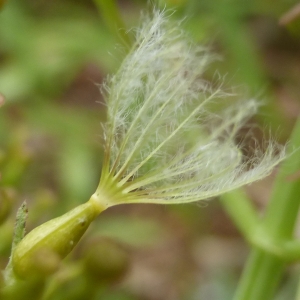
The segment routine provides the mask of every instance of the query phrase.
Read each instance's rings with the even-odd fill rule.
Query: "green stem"
[[[299,261],[300,259],[300,241],[295,239],[296,240],[286,241],[282,246],[282,248],[286,258],[286,260],[291,261]]]
[[[297,173],[300,169],[300,118],[294,129],[290,143],[290,153],[292,153],[285,161],[282,166],[277,177],[270,202],[266,211],[265,218],[262,224],[262,228],[268,235],[268,239],[277,243],[284,245],[292,237],[298,213],[300,203],[299,199],[300,189],[300,179]],[[272,299],[277,285],[283,273],[286,262],[282,259],[266,250],[254,246],[252,251],[236,293],[234,300],[267,300]]]
[[[93,0],[96,5],[103,18],[103,20],[108,29],[113,33],[113,35],[117,37],[125,48],[128,50],[130,50],[133,43],[131,38],[129,34],[126,30],[126,27],[123,21],[117,5],[116,1],[112,0]]]
[[[220,200],[227,213],[231,218],[244,237],[249,241],[253,235],[257,227],[259,220],[255,209],[245,193],[242,189],[239,189],[225,194],[221,196]]]
[[[300,121],[298,121],[297,128],[295,128],[291,141],[297,150],[286,160],[277,177],[270,203],[266,212],[265,223],[266,228],[273,237],[279,239],[284,239],[291,238],[293,235],[294,228],[298,213],[300,201],[300,173],[299,175],[300,167]]]
[[[273,299],[273,294],[280,279],[282,275],[285,265],[284,261],[275,256],[270,254],[263,250],[253,248],[247,263],[241,280],[235,295],[234,300],[262,300]]]

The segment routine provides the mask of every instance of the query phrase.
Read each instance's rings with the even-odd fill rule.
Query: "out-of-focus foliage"
[[[86,201],[97,186],[102,158],[101,122],[105,117],[105,106],[98,87],[106,76],[117,69],[126,51],[121,44],[118,32],[110,29],[94,1],[34,1],[8,0],[0,3],[0,92],[5,98],[5,104],[0,109],[0,243],[1,267],[5,267],[9,255],[16,208],[26,199],[29,207],[28,230],[47,220],[59,215],[77,204]],[[191,299],[232,299],[232,293],[245,258],[246,247],[216,201],[212,201],[207,204],[168,207],[147,205],[117,207],[103,213],[68,259],[62,263],[58,272],[47,281],[45,299]],[[279,25],[280,18],[296,4],[296,0],[267,1],[215,0],[159,0],[156,5],[168,8],[176,8],[173,18],[185,18],[184,26],[196,41],[207,43],[221,58],[212,65],[207,75],[212,81],[217,76],[225,76],[225,85],[234,86],[247,97],[255,95],[265,101],[257,121],[263,126],[270,125],[282,140],[286,139],[300,110],[300,33],[296,18],[284,25]],[[124,0],[117,3],[128,30],[139,23],[140,10],[150,9],[145,0]],[[121,261],[120,276],[111,276],[112,280],[101,280],[105,275],[87,271],[91,264],[102,263],[96,256],[102,252],[114,253],[120,258],[106,262],[103,270],[116,268],[116,260]],[[247,189],[259,206],[265,206],[271,183],[267,180]],[[298,271],[292,268],[287,275],[287,282],[277,299],[291,299],[295,289],[293,282]],[[104,241],[99,238],[104,236],[111,238]],[[104,247],[111,247],[111,252]]]

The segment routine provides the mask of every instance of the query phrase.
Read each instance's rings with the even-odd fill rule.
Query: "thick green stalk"
[[[247,263],[242,277],[235,295],[234,300],[264,300],[273,299],[273,295],[279,281],[282,275],[285,266],[285,262],[279,258],[262,250],[253,247],[253,249],[251,253]]]
[[[300,202],[300,128],[300,119],[299,119],[293,132],[291,139],[290,150],[294,152],[288,158],[282,166],[276,180],[270,203],[266,212],[265,223],[266,228],[274,239],[287,239],[292,238],[296,219],[297,219]]]
[[[297,173],[300,169],[300,118],[294,128],[289,147],[290,156],[284,162],[278,174],[270,201],[261,228],[267,235],[269,240],[274,242],[274,244],[280,244],[284,245],[292,237],[298,213],[300,203],[299,199],[300,191],[300,179]],[[254,245],[252,251],[236,293],[234,300],[268,300],[272,299],[278,283],[283,273],[286,261],[265,249],[260,249]]]

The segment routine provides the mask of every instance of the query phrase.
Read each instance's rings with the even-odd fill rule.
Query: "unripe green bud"
[[[88,202],[77,207],[60,217],[51,220],[39,226],[26,235],[16,247],[12,255],[12,263],[15,274],[21,278],[26,278],[34,274],[37,269],[37,259],[39,251],[49,251],[57,255],[61,259],[68,255],[80,239],[90,224],[101,211],[106,208],[101,207],[91,198]]]

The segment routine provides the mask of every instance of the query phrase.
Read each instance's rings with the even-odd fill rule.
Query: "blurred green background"
[[[101,122],[105,121],[105,105],[99,86],[107,75],[116,71],[126,52],[123,32],[138,25],[140,20],[140,12],[150,10],[148,0],[125,0],[116,2],[124,24],[121,30],[116,27],[120,20],[114,19],[103,9],[105,0],[70,0],[66,1],[26,0],[1,0],[0,17],[0,104],[6,99],[0,110],[0,222],[0,264],[3,269],[9,257],[15,211],[25,199],[29,206],[28,231],[44,221],[59,215],[78,204],[87,200],[94,191],[99,181],[102,157]],[[182,299],[227,300],[231,299],[249,249],[216,199],[195,204],[172,206],[142,205],[125,205],[109,209],[102,214],[48,283],[46,299],[118,299],[173,300]],[[295,0],[253,0],[161,0],[152,2],[158,7],[176,9],[172,17],[176,19],[186,18],[183,25],[195,41],[207,44],[222,58],[213,64],[207,74],[211,78],[224,77],[225,86],[234,86],[243,98],[256,97],[263,100],[264,105],[255,121],[263,128],[270,127],[281,143],[287,140],[300,109],[300,20]],[[272,182],[272,177],[246,188],[259,210],[263,208],[268,200]],[[299,269],[289,268],[276,299],[292,299],[295,292]],[[101,260],[101,254],[106,257],[108,252],[111,259]]]

